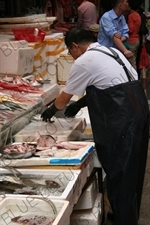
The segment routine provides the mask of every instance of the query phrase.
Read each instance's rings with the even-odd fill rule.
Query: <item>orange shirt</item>
[[[139,14],[135,11],[131,12],[128,16],[128,20],[129,34],[128,42],[130,43],[134,43],[138,41],[139,39],[139,32],[141,24],[141,18]]]

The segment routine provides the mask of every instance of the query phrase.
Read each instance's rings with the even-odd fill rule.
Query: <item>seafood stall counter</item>
[[[84,186],[87,180],[86,169],[80,170],[72,170],[74,169],[66,170],[58,170],[60,169],[55,170],[51,169],[52,170],[44,169],[46,170],[36,169],[22,169],[12,170],[12,172],[8,169],[0,168],[0,190],[1,196],[14,197],[18,198],[27,197],[25,198],[32,197],[40,197],[53,199],[60,200],[68,200],[70,203],[70,214],[74,206],[77,202],[81,194],[83,186]]]
[[[52,145],[42,147],[38,147],[37,143],[33,142],[27,143],[15,142],[10,145],[4,147],[0,149],[1,156],[0,159],[0,166],[3,167],[7,166],[16,167],[20,167],[41,166],[52,166],[54,165],[59,166],[63,165],[64,166],[72,166],[81,165],[91,153],[94,149],[94,143],[92,142],[67,142],[59,141],[61,142],[56,142],[52,143]],[[35,149],[33,149],[32,145],[36,144]],[[26,154],[31,152],[32,154],[26,156]]]
[[[55,99],[59,92],[59,85],[55,84],[44,84],[42,88],[38,89],[36,89],[30,87],[28,91],[27,87],[25,86],[24,92],[19,92],[12,89],[5,89],[1,90],[0,95],[0,147],[6,144],[7,139],[12,137],[15,134],[21,130],[25,125],[29,124],[29,123],[36,114],[41,113],[41,111],[44,107],[47,104]],[[19,86],[13,84],[9,84],[0,81],[0,86],[5,84],[7,88],[11,88],[10,85],[11,85],[15,88],[23,88],[22,84]],[[31,88],[31,93],[30,89]]]

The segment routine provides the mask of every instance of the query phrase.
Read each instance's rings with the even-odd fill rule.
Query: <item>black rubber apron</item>
[[[133,81],[118,85],[102,90],[96,88],[91,86],[86,89],[87,103],[96,149],[98,157],[107,176],[107,186],[108,198],[115,216],[114,225],[137,225],[141,200],[142,191],[146,162],[148,145],[149,133],[149,111],[147,99],[139,81]]]

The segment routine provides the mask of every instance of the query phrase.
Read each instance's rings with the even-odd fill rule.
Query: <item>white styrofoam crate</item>
[[[72,214],[71,213],[70,221],[70,225],[100,225],[102,221],[102,216],[103,212],[102,207],[102,195],[103,194],[99,193],[98,194],[93,207],[92,209],[82,210],[74,210]]]
[[[98,193],[98,189],[97,180],[96,176],[95,176],[88,188],[83,192],[76,205],[75,204],[74,210],[89,209],[93,208],[96,198],[96,197]]]
[[[58,68],[57,66],[58,70],[58,82],[66,82],[68,80],[69,74],[71,67],[74,62],[74,60],[72,56],[68,54],[68,50],[63,51],[60,55],[60,56],[57,60]]]
[[[98,156],[95,148],[91,153],[90,156],[90,158],[93,164],[93,168],[101,168],[103,167],[102,166],[98,158]],[[105,180],[106,174],[102,168],[102,176],[104,181],[104,178]]]
[[[35,182],[39,184],[45,184],[45,180],[51,180],[56,182],[60,185],[60,189],[55,188],[51,188],[44,191],[41,189],[39,189],[39,193],[38,195],[34,195],[34,197],[39,196],[47,197],[55,199],[59,199],[64,200],[73,201],[74,195],[74,187],[76,186],[76,182],[80,180],[81,179],[80,172],[81,174],[81,170],[65,170],[43,169],[19,169],[15,170],[17,171],[23,175],[29,175],[29,178],[30,180]],[[12,175],[12,172],[8,169],[0,168],[0,175]],[[6,196],[27,197],[30,195],[20,194],[6,194]],[[36,178],[30,179],[30,178],[30,176],[34,176]]]
[[[63,224],[69,225],[69,213],[68,215],[69,207],[69,203],[68,201],[60,200],[54,200],[39,198],[29,198],[31,197],[26,198],[22,197],[18,198],[14,197],[7,197],[3,199],[0,203],[0,217],[1,225],[5,225],[9,224],[14,225],[17,223],[11,222],[12,217],[13,218],[19,216],[30,216],[33,218],[35,215],[43,217],[44,216],[48,218],[54,219],[53,225],[65,225]],[[45,224],[46,225],[48,223],[35,223],[39,225],[41,224],[43,225]],[[36,221],[35,219],[34,222]]]
[[[52,33],[50,34],[45,36],[45,40],[47,44],[47,48],[46,57],[48,64],[50,63],[54,63],[60,56],[60,53],[64,51],[65,47],[64,37],[63,33]]]
[[[100,162],[98,158],[98,154],[97,156],[96,148],[91,154],[91,159],[93,162],[93,167],[96,168],[101,168],[102,167]]]
[[[30,42],[29,41],[28,46],[33,49],[33,71],[37,71],[35,70],[40,67],[44,64],[47,63],[47,58],[45,57],[46,55],[47,47],[47,43],[44,41],[40,42]]]
[[[50,79],[51,81],[51,83],[57,83],[57,63],[55,62],[53,63],[48,63],[47,66],[47,76],[46,74],[45,79]]]
[[[39,138],[42,135],[51,135],[58,141],[70,141],[75,140],[78,138],[79,134],[83,132],[84,124],[82,120],[80,119],[75,118],[68,120],[64,118],[55,118],[55,123],[46,123],[40,120],[36,121],[32,121],[31,123],[26,126],[21,130],[14,136],[15,142],[27,142],[25,141],[32,142],[36,142],[38,137]]]
[[[33,71],[33,63],[34,53],[33,49],[29,47],[17,48],[14,49],[13,47],[9,48],[7,46],[3,45],[5,47],[1,47],[0,56],[0,73],[16,75],[23,75],[34,72]]]
[[[15,49],[22,48],[26,47],[24,48],[28,47],[28,42],[24,40],[18,40],[20,41],[15,40],[15,39],[14,35],[8,35],[0,34],[0,48],[3,47],[5,47],[9,49],[11,48]]]

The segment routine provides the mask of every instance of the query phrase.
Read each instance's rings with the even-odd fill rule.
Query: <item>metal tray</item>
[[[9,153],[5,153],[4,150],[8,147],[10,148],[11,146],[13,150],[13,145],[18,144],[16,145],[21,145],[26,142],[20,143],[15,143],[17,142],[10,144],[5,146],[1,148],[0,147],[1,158],[8,159],[23,159],[30,158],[36,151],[36,144],[31,143],[27,143],[28,145],[32,145],[34,148],[30,151],[25,152],[21,153],[23,152]]]

